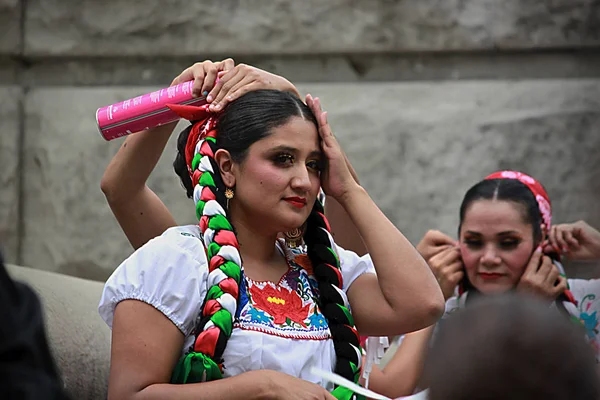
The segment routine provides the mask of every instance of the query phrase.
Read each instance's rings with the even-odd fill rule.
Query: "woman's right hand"
[[[464,276],[464,269],[459,248],[455,246],[449,246],[433,256],[427,261],[435,276],[442,290],[445,300],[447,300],[453,296],[456,288]]]
[[[233,59],[229,58],[219,62],[206,61],[197,63],[186,69],[172,81],[172,86],[188,81],[194,80],[192,92],[195,97],[204,96],[210,105],[210,110],[216,112],[225,108],[227,104],[247,93],[252,91],[268,89],[286,91],[300,97],[299,93],[293,84],[283,77],[273,74],[255,67],[244,64],[235,65]]]
[[[286,400],[290,399],[305,400],[336,400],[333,395],[321,386],[281,372],[270,370],[262,370],[266,379],[266,383],[268,390],[267,398],[275,400]]]
[[[301,96],[293,84],[286,79],[282,77],[249,65],[243,64],[238,65],[218,74],[219,80],[207,96],[207,101],[211,104],[210,109],[213,111],[220,111],[229,103],[249,92],[259,90],[277,90],[290,92],[299,98]]]
[[[213,89],[219,73],[229,71],[235,67],[234,59],[228,58],[219,62],[215,62],[208,60],[196,63],[187,68],[172,81],[171,86],[172,86],[193,80],[194,82],[192,90],[193,97],[207,96],[209,92]]]

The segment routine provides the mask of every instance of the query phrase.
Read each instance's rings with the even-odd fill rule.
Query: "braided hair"
[[[178,363],[172,377],[172,383],[190,383],[214,380],[222,377],[222,358],[227,342],[230,337],[238,305],[240,281],[242,277],[242,259],[233,225],[229,217],[224,193],[226,189],[213,155],[219,149],[226,149],[236,163],[242,162],[252,144],[270,135],[272,129],[284,125],[293,117],[299,117],[317,124],[316,120],[310,109],[296,97],[288,93],[270,90],[260,90],[246,94],[233,102],[220,115],[210,114],[205,107],[206,118],[192,121],[192,125],[180,133],[178,140],[178,153],[173,165],[189,197],[194,199],[197,214],[209,265],[208,290],[194,331],[195,343]],[[322,204],[317,199],[306,224],[304,239],[318,285],[318,304],[329,325],[337,358],[335,372],[348,379],[357,382],[360,374],[361,354],[359,348],[359,338],[349,309],[347,297],[342,289],[343,283],[339,261]],[[337,387],[333,394],[339,398],[351,399],[355,394],[345,388]]]

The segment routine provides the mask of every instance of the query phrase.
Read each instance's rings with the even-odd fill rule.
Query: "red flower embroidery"
[[[275,324],[284,325],[287,319],[297,323],[306,328],[305,321],[308,315],[310,304],[302,306],[302,301],[296,292],[280,287],[275,288],[268,284],[261,290],[257,285],[253,285],[250,290],[253,302],[256,307],[261,309],[273,317]]]

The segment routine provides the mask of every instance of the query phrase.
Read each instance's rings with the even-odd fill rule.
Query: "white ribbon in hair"
[[[222,257],[227,260],[230,261],[234,262],[236,265],[241,266],[242,264],[241,258],[239,252],[235,247],[228,245],[224,246],[223,245],[217,254],[217,255]]]

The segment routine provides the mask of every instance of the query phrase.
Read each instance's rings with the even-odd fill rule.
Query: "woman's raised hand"
[[[324,157],[324,166],[321,172],[321,181],[323,189],[327,196],[331,196],[343,205],[345,197],[351,193],[353,189],[360,187],[351,172],[348,161],[339,143],[335,137],[328,123],[327,116],[327,112],[323,111],[320,102],[319,98],[313,98],[310,94],[306,96],[306,103],[310,108],[315,116],[318,124],[318,132],[321,139],[321,145]]]

